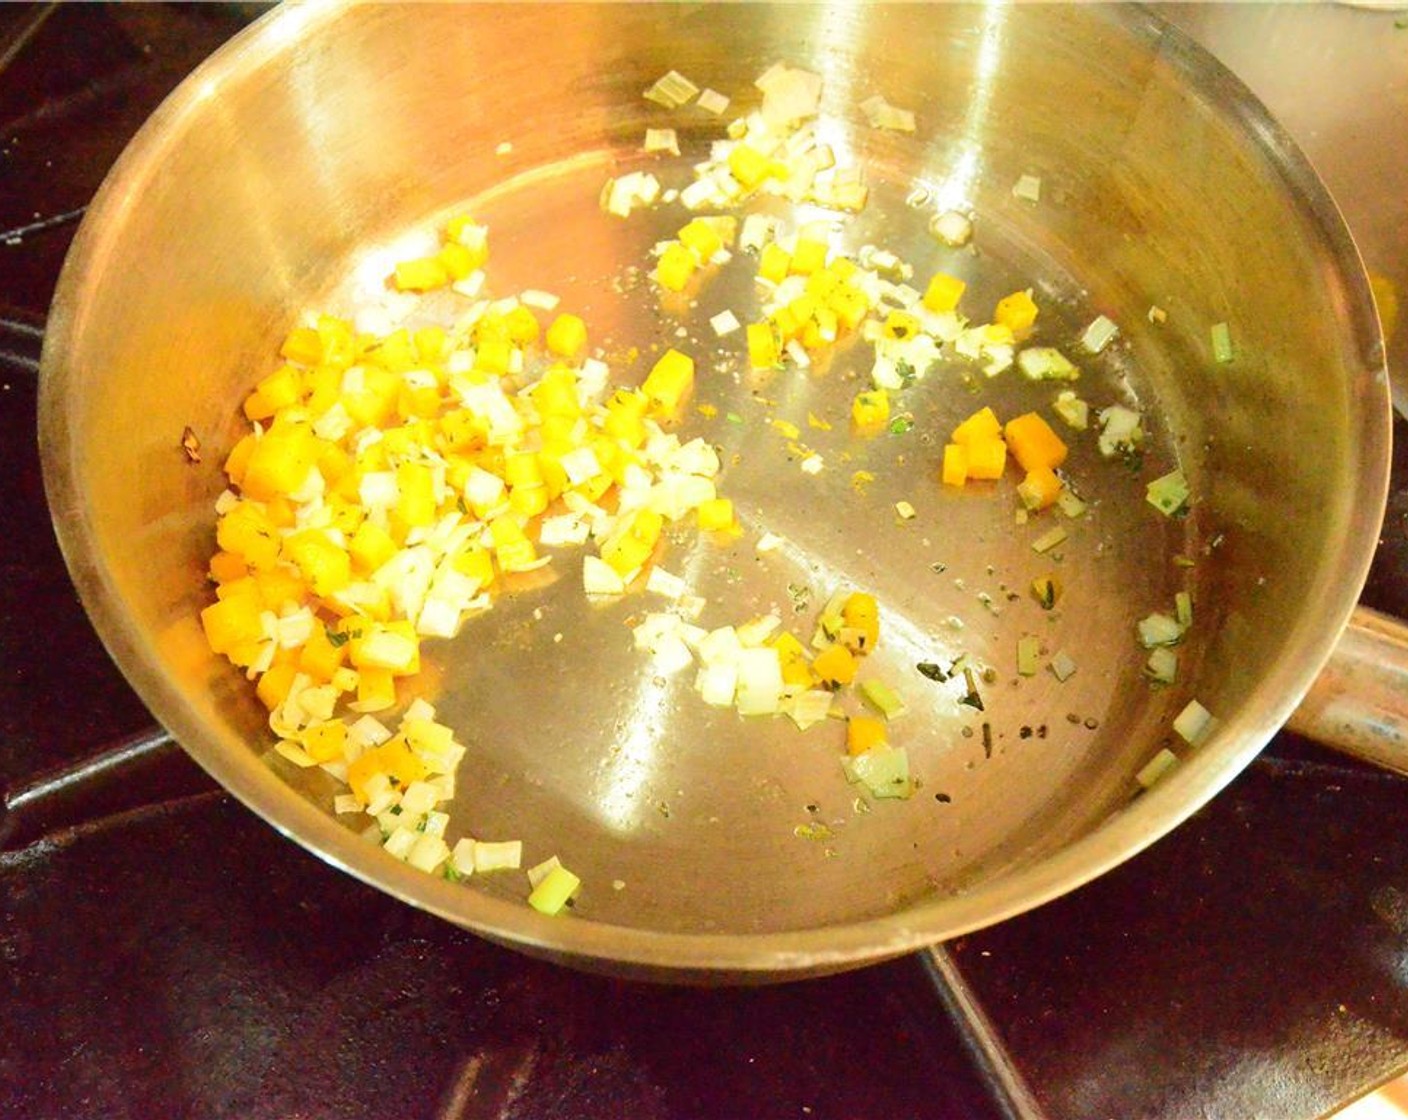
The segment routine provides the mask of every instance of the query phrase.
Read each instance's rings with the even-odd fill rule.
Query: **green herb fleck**
[[[901,415],[893,419],[890,424],[888,429],[891,435],[898,435],[906,433],[913,429],[915,425],[913,419],[907,415]]]
[[[349,633],[336,630],[325,626],[325,632],[328,642],[334,649],[339,648],[346,644],[350,637]]]
[[[731,412],[726,413],[726,420],[731,423],[738,425],[742,425],[744,421],[743,417],[738,413],[730,411]]]
[[[452,862],[447,862],[444,867],[443,876],[448,882],[460,882],[464,877],[454,866]]]
[[[903,358],[896,362],[895,369],[903,384],[907,385],[913,382],[917,376],[917,372],[913,364]]]
[[[930,662],[921,662],[916,664],[917,671],[926,678],[941,683],[949,680],[949,675],[938,663]]]

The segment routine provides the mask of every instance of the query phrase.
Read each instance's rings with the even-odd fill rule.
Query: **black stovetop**
[[[1030,914],[909,959],[840,977],[756,990],[672,989],[590,977],[520,957],[370,890],[285,841],[213,785],[159,729],[108,660],[78,604],[50,531],[35,444],[35,401],[44,316],[70,236],[104,173],[146,115],[192,67],[257,13],[249,6],[21,6],[0,9],[0,734],[0,1115],[8,1117],[515,1117],[530,1118],[1318,1116],[1408,1065],[1408,785],[1284,735],[1218,799],[1156,847],[1090,886]],[[1408,433],[1400,419],[1390,519],[1365,601],[1408,616]]]

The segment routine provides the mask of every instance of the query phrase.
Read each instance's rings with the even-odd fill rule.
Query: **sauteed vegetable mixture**
[[[216,599],[200,613],[209,646],[245,672],[268,711],[279,755],[300,767],[320,767],[347,785],[334,809],[368,819],[369,831],[394,857],[449,879],[523,868],[519,840],[447,835],[462,746],[417,687],[423,647],[479,625],[501,594],[531,595],[535,572],[548,565],[577,567],[584,596],[641,598],[632,633],[644,673],[692,673],[699,702],[836,736],[839,777],[874,798],[908,798],[916,788],[902,734],[903,685],[867,670],[867,657],[884,639],[884,606],[862,587],[837,587],[804,631],[787,628],[777,613],[703,626],[728,605],[703,601],[669,567],[668,529],[685,528],[726,544],[742,535],[718,450],[702,438],[682,438],[697,373],[688,340],[664,351],[638,383],[627,384],[594,347],[591,326],[544,289],[492,296],[491,231],[466,214],[447,223],[435,253],[399,262],[386,284],[401,293],[455,293],[463,311],[445,324],[371,332],[330,314],[310,317],[286,336],[278,365],[254,384],[242,407],[250,428],[228,454],[209,571]],[[1047,408],[1004,419],[982,406],[942,439],[933,488],[989,487],[994,501],[1016,492],[1016,517],[1052,519],[1032,547],[1052,550],[1086,506],[1062,471],[1071,439],[1096,438],[1107,457],[1129,454],[1144,440],[1139,412],[1118,404],[1094,412],[1076,392],[1080,360],[1033,339],[1042,314],[1031,290],[1014,291],[992,307],[970,307],[962,280],[941,271],[921,281],[897,251],[869,244],[843,253],[832,221],[786,224],[747,205],[758,194],[844,215],[861,211],[869,199],[861,168],[842,168],[817,131],[821,77],[779,64],[758,79],[759,108],[729,123],[682,190],[667,191],[645,170],[621,175],[603,185],[601,208],[625,222],[640,208],[679,207],[688,214],[673,237],[655,246],[648,272],[662,299],[697,290],[721,269],[747,268],[756,277],[757,308],[743,320],[731,309],[710,319],[716,338],[736,341],[736,362],[750,370],[806,371],[843,343],[866,347],[871,385],[855,395],[848,420],[857,439],[904,430],[914,422],[897,407],[907,388],[943,363],[966,363],[982,378],[1005,375],[1058,384]],[[1170,613],[1153,613],[1138,626],[1153,682],[1175,681],[1178,644],[1194,620],[1185,594]],[[529,904],[557,914],[581,884],[554,855],[527,870]],[[665,114],[687,103],[723,115],[730,99],[671,72],[644,93]],[[1149,485],[1150,516],[1179,516],[1191,494],[1176,470]],[[975,235],[973,215],[945,210],[929,223],[939,243],[961,248]],[[870,127],[913,132],[913,113],[873,97],[859,107]],[[794,425],[778,425],[803,472],[831,469]],[[1096,355],[1117,337],[1118,326],[1100,315],[1080,337],[1081,350]],[[1194,701],[1174,725],[1190,742],[1205,734],[1212,717]],[[972,704],[983,706],[971,665],[918,667],[934,680],[965,674]],[[1041,644],[1028,638],[1013,653],[1019,675],[1041,672]],[[642,150],[679,157],[674,129],[649,128]],[[1055,575],[1035,580],[1031,593],[1049,611],[1061,593]],[[1177,760],[1165,750],[1139,776],[1150,784]],[[1068,654],[1047,662],[1059,680],[1077,670]],[[1038,200],[1041,183],[1024,175],[1017,196]]]

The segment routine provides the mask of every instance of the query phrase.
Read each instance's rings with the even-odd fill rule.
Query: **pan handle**
[[[1360,759],[1408,776],[1408,623],[1362,606],[1357,607],[1328,662],[1286,725],[1289,730]]]

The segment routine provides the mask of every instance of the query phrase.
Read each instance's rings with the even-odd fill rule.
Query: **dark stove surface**
[[[522,958],[382,896],[292,846],[213,786],[159,730],[107,659],[78,605],[50,532],[33,435],[38,355],[47,305],[78,216],[122,146],[170,87],[257,12],[246,5],[0,7],[0,509],[4,510],[0,566],[0,1007],[0,1115],[35,1117],[393,1117],[1063,1117],[1318,1116],[1408,1066],[1408,834],[1399,823],[1408,785],[1283,735],[1222,797],[1146,854],[1061,901],[928,954],[837,978],[756,990],[669,989],[585,976]],[[1408,431],[1398,422],[1393,509],[1369,592],[1370,605],[1408,615]]]

